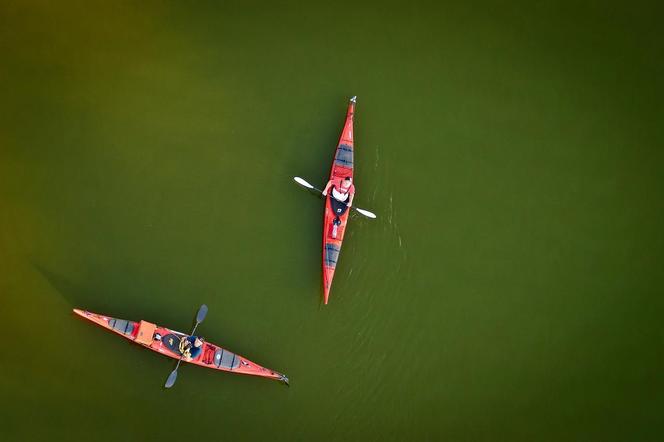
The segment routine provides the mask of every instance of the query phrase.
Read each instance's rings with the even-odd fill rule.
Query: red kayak
[[[188,335],[144,321],[136,322],[114,318],[78,309],[73,309],[76,314],[145,347],[177,360],[182,357],[179,347],[181,339],[189,337]],[[182,359],[186,362],[212,369],[242,374],[265,377],[281,381],[288,384],[288,378],[284,375],[261,366],[250,361],[243,357],[208,342],[204,342],[201,353],[190,360]]]
[[[350,210],[346,205],[333,198],[330,191],[326,199],[323,232],[323,251],[322,255],[323,273],[324,301],[327,305],[332,283],[342,244]],[[352,97],[349,103],[344,126],[335,154],[330,176],[330,180],[349,177],[353,178],[353,119],[356,97]],[[338,215],[341,224],[335,226],[333,222]]]

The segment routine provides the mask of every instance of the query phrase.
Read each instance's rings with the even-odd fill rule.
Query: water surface
[[[664,215],[661,12],[646,4],[495,2],[464,3],[242,2],[69,2],[9,1],[0,6],[0,287],[5,348],[0,358],[2,440],[183,440],[190,437],[289,440],[662,440],[663,309]],[[176,387],[167,392],[160,388],[174,364],[72,316],[73,306],[133,320],[144,319],[185,331],[203,301],[211,309],[200,331],[206,338],[291,377],[291,388],[268,381],[182,366]],[[322,201],[292,183],[295,174],[323,186],[344,119],[347,98],[358,95],[355,123],[357,205],[378,213],[375,221],[352,215],[328,306],[321,306],[321,257]]]

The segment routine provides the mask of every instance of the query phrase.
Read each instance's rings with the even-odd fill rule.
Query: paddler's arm
[[[330,187],[332,186],[333,182],[331,179],[326,185],[322,193],[323,196],[327,196],[327,193]]]
[[[352,203],[354,198],[354,192],[352,192],[349,197],[349,200],[347,204],[348,207],[352,207]]]

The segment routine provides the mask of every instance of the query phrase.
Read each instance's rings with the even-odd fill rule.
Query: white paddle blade
[[[174,384],[177,378],[177,367],[176,369],[172,371],[167,380],[165,384],[165,388],[171,388]]]
[[[355,209],[361,214],[367,217],[372,219],[376,219],[377,218],[375,214],[369,211],[363,209],[357,208]]]
[[[301,185],[310,189],[314,189],[314,186],[310,184],[305,180],[302,178],[298,177],[294,177],[294,181]]]
[[[208,308],[204,303],[200,308],[197,314],[196,321],[197,323],[201,323],[205,318],[207,314],[208,310]]]

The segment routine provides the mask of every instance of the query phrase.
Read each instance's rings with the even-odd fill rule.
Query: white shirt
[[[334,188],[333,187],[332,192],[333,197],[339,201],[345,202],[348,199],[349,193],[341,193],[336,190],[336,188]]]

